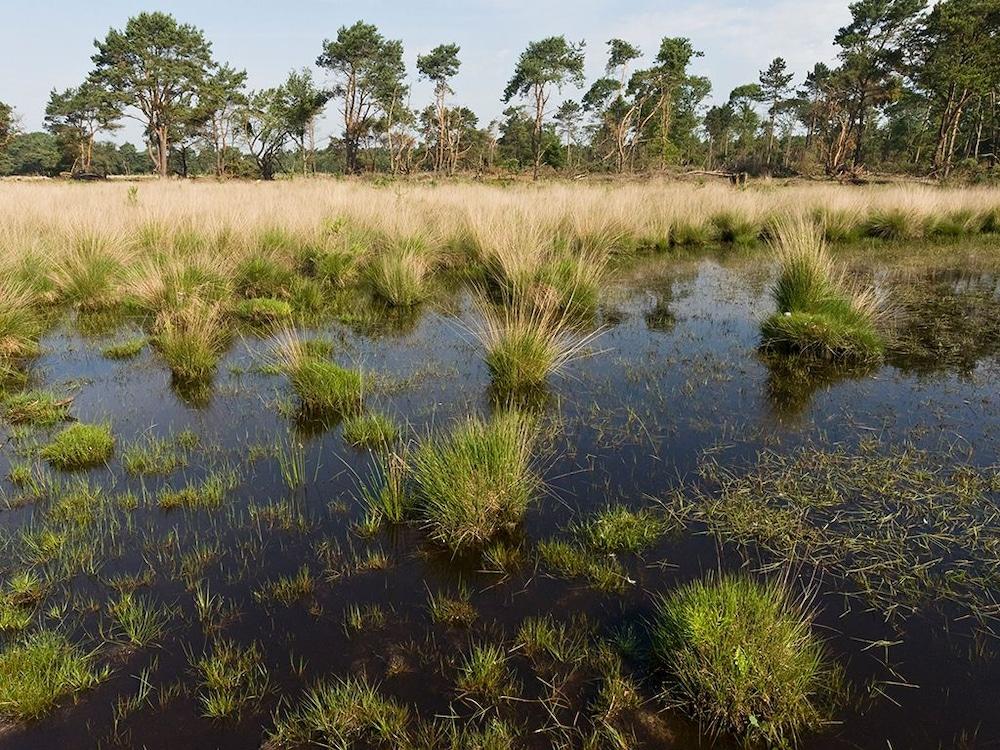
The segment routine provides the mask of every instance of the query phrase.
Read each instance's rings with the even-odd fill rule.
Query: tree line
[[[656,50],[644,50],[624,39],[610,39],[601,53],[605,61],[602,76],[588,84],[584,76],[584,45],[556,35],[526,45],[500,98],[506,106],[501,117],[486,124],[459,102],[452,84],[461,67],[461,47],[447,42],[416,58],[416,76],[432,84],[433,100],[414,108],[402,41],[387,38],[373,25],[359,21],[324,41],[314,65],[293,70],[279,87],[249,89],[246,72],[216,60],[203,31],[161,12],[139,13],[95,43],[92,71],[78,87],[50,93],[43,132],[21,133],[14,110],[0,101],[0,173],[113,172],[274,178],[278,174],[326,172],[438,173],[542,171],[634,173],[674,168],[778,175],[804,173],[837,176],[886,171],[949,177],[957,170],[977,177],[995,173],[1000,142],[1000,0],[943,0],[929,7],[924,0],[858,0],[850,5],[851,21],[833,37],[838,51],[835,65],[819,62],[799,80],[778,56],[753,80],[732,90],[726,100],[710,104],[711,82],[690,70],[701,53],[688,38],[664,37]],[[138,121],[144,132],[144,150],[105,139],[127,119]],[[327,109],[339,120],[336,135],[318,144],[315,124]]]

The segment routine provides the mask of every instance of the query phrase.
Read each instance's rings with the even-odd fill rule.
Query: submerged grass
[[[792,745],[801,732],[819,727],[828,717],[830,692],[837,677],[825,658],[822,644],[812,632],[810,614],[794,602],[782,585],[772,582],[758,582],[744,576],[721,576],[716,579],[692,582],[659,599],[650,629],[654,658],[667,674],[667,699],[682,706],[713,732],[726,733],[776,746]]]

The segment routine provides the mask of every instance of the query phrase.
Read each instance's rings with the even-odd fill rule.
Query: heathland
[[[991,636],[996,624],[1000,337],[1000,188],[761,181],[742,187],[708,182],[425,182],[314,179],[267,182],[136,181],[0,183],[0,723],[10,747],[38,747],[92,735],[108,746],[479,748],[761,746],[950,746],[1000,738]]]

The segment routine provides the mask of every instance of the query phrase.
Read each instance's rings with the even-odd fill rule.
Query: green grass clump
[[[738,246],[750,246],[756,244],[760,239],[762,227],[759,223],[737,212],[730,211],[717,214],[711,218],[712,231],[717,241]]]
[[[43,330],[43,324],[35,306],[35,295],[28,285],[4,274],[0,279],[0,363],[9,358],[19,358],[33,356],[38,352],[38,339]]]
[[[944,239],[960,237],[981,232],[984,224],[984,215],[968,210],[958,210],[939,215],[934,215],[928,218],[926,222],[925,233],[927,237]]]
[[[149,601],[130,592],[125,592],[115,601],[109,604],[109,613],[116,624],[116,634],[122,637],[132,646],[141,647],[155,644],[163,635],[169,616],[169,612]]]
[[[123,264],[108,245],[117,241],[114,237],[107,238],[94,234],[88,234],[80,238],[76,247],[60,260],[58,267],[51,274],[59,299],[82,311],[94,311],[108,308],[120,301]]]
[[[369,263],[367,270],[368,279],[375,294],[389,304],[398,307],[411,307],[424,300],[428,296],[427,280],[432,264],[427,250],[420,240],[403,240],[373,257]]]
[[[16,425],[50,426],[66,420],[69,416],[68,409],[73,399],[63,399],[48,391],[36,390],[30,390],[0,397],[0,405],[4,418],[10,423]]]
[[[245,298],[282,298],[286,297],[291,287],[295,274],[276,259],[264,254],[248,257],[237,265],[234,276],[235,284],[235,292]]]
[[[336,287],[344,287],[357,277],[361,259],[364,255],[364,249],[360,247],[350,246],[321,253],[313,261],[313,273],[317,279]]]
[[[303,698],[298,708],[284,715],[278,715],[267,745],[279,748],[291,748],[309,745],[336,748],[340,750],[357,747],[376,747],[399,748],[408,746],[409,711],[405,706],[382,696],[377,687],[370,684],[365,677],[350,677],[336,682],[324,682],[311,689]]]
[[[540,483],[532,467],[532,451],[534,440],[534,425],[528,416],[515,412],[507,412],[488,422],[471,417],[449,435],[428,440],[414,452],[411,465],[420,516],[434,538],[454,550],[481,546],[501,531],[511,529],[519,524]]]
[[[637,553],[653,545],[665,531],[666,525],[663,519],[648,509],[632,511],[620,505],[607,508],[576,527],[575,532],[589,548],[604,553],[627,552]]]
[[[508,659],[504,650],[500,645],[489,643],[473,644],[473,646],[460,665],[457,685],[459,692],[496,700],[513,691],[514,685],[513,677],[507,663]]]
[[[912,212],[901,208],[894,208],[890,209],[878,209],[873,211],[864,222],[863,229],[865,235],[872,238],[891,241],[915,240],[921,238],[924,233],[924,222]]]
[[[288,372],[292,386],[299,398],[303,410],[309,413],[351,414],[357,412],[362,404],[364,379],[360,372],[344,368],[334,363],[310,356],[301,356],[291,363]]]
[[[498,307],[481,303],[483,324],[477,335],[486,350],[485,360],[495,387],[505,393],[535,389],[544,385],[549,375],[561,371],[568,363],[581,356],[584,348],[592,337],[576,335],[564,313],[551,308],[540,308],[522,303]]]
[[[762,323],[762,335],[765,348],[819,356],[832,359],[876,359],[883,353],[885,344],[875,327],[881,312],[881,302],[871,289],[862,290],[851,287],[835,267],[827,254],[820,230],[812,223],[800,222],[779,227],[774,245],[778,253],[781,266],[780,276],[771,290],[778,311]]]
[[[253,298],[239,301],[234,308],[234,313],[237,317],[256,325],[267,325],[289,320],[292,316],[293,312],[291,304],[285,301],[272,298]]]
[[[628,579],[627,572],[617,559],[605,553],[599,553],[579,543],[558,539],[539,541],[538,552],[542,562],[553,572],[564,578],[583,578],[602,591],[618,592],[623,590]]]
[[[226,492],[234,486],[234,479],[215,472],[200,483],[188,483],[183,487],[176,489],[165,488],[160,493],[157,500],[159,507],[168,510],[180,508],[195,509],[214,509],[220,507],[225,497]]]
[[[225,345],[221,306],[193,303],[179,311],[159,316],[158,332],[154,339],[155,344],[170,368],[173,376],[178,383],[187,384],[204,383],[212,378]]]
[[[42,448],[41,457],[58,469],[71,470],[87,468],[105,463],[110,459],[114,449],[114,439],[109,425],[77,423],[66,428],[57,434],[51,442]]]
[[[268,681],[267,672],[260,649],[256,643],[244,648],[232,641],[222,640],[214,644],[211,653],[205,653],[194,665],[201,679],[198,697],[204,717],[220,719],[238,716],[246,705],[263,697]]]
[[[135,476],[156,475],[165,475],[187,464],[187,458],[183,451],[176,445],[166,440],[151,436],[144,440],[129,446],[122,453],[122,463],[128,473]]]
[[[138,337],[107,347],[102,350],[102,354],[105,358],[113,360],[122,360],[131,359],[137,356],[144,349],[148,342],[148,338],[144,337]]]
[[[61,699],[92,687],[107,677],[109,671],[94,669],[93,655],[84,652],[60,634],[52,631],[42,630],[17,643],[9,645],[0,654],[0,715],[10,720],[20,721],[38,718],[50,711]]]
[[[668,694],[711,730],[766,742],[775,747],[793,743],[800,732],[820,726],[826,718],[835,674],[826,662],[822,644],[812,632],[810,615],[791,601],[783,586],[772,582],[759,583],[745,576],[724,576],[714,580],[696,581],[660,598],[651,626],[652,653],[668,677]]]
[[[382,414],[375,413],[373,414],[361,414],[350,417],[344,421],[343,430],[344,439],[354,447],[386,447],[395,441],[398,437],[400,432],[399,427],[390,417]]]
[[[579,255],[565,255],[543,262],[537,270],[533,282],[535,289],[534,296],[557,309],[579,317],[586,317],[592,315],[596,309],[599,301],[599,291],[605,268],[604,258],[591,257]]]
[[[710,227],[703,223],[689,222],[680,222],[671,227],[670,234],[670,244],[679,247],[702,247],[708,244],[712,238],[712,231]]]
[[[22,571],[12,575],[7,579],[6,584],[0,594],[0,632],[21,631],[27,629],[33,620],[36,607],[41,601],[44,595],[44,587],[40,578],[34,573],[30,571]]]

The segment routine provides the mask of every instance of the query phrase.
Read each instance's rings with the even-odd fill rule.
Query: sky
[[[815,62],[834,60],[833,36],[849,19],[848,0],[759,0],[750,3],[731,0],[449,0],[369,0],[361,4],[334,0],[166,0],[153,4],[115,0],[82,3],[77,0],[0,0],[4,8],[0,36],[0,100],[15,107],[25,130],[41,129],[49,91],[79,85],[90,69],[94,38],[103,38],[110,27],[122,28],[130,15],[159,9],[204,30],[217,60],[247,70],[251,89],[278,85],[292,68],[313,67],[325,39],[335,37],[338,28],[360,19],[376,25],[387,38],[401,39],[412,85],[411,106],[420,107],[431,100],[431,86],[416,80],[415,58],[443,42],[460,44],[461,70],[452,83],[456,93],[450,103],[472,107],[484,125],[502,112],[501,94],[520,53],[529,41],[563,33],[571,41],[585,41],[587,81],[598,78],[606,59],[606,41],[617,36],[639,46],[649,58],[655,55],[660,37],[687,36],[705,56],[694,61],[692,72],[712,80],[714,101],[725,100],[733,87],[757,80],[758,74],[777,55],[785,58],[799,83]],[[338,129],[333,104],[319,126],[320,144]],[[116,139],[138,140],[141,130],[135,125],[126,127]],[[562,96],[579,98],[583,93],[568,86]]]

